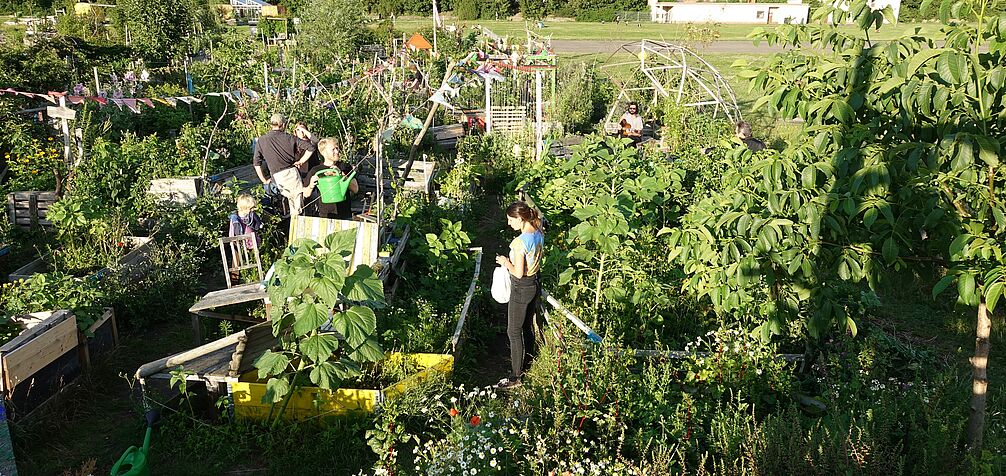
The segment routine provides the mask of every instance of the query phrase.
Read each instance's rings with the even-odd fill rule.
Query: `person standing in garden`
[[[508,321],[507,330],[510,346],[512,373],[497,384],[499,388],[512,388],[520,385],[526,357],[530,360],[535,344],[534,323],[541,290],[539,275],[543,254],[543,243],[542,221],[538,212],[522,201],[511,203],[506,212],[508,225],[514,230],[521,233],[510,244],[509,256],[496,256],[496,263],[506,268],[510,274],[511,284],[511,292],[508,304]]]
[[[351,220],[352,216],[350,193],[357,193],[360,189],[351,165],[342,160],[338,139],[330,137],[321,140],[318,144],[318,150],[323,159],[323,163],[311,168],[305,177],[304,194],[309,204],[318,204],[309,208],[317,211],[317,216],[324,218]],[[323,181],[329,182],[319,185]],[[320,190],[327,186],[327,190]]]
[[[253,162],[256,173],[264,185],[273,181],[283,196],[287,198],[291,216],[300,215],[303,196],[303,185],[299,167],[307,162],[312,154],[316,151],[316,146],[309,140],[301,139],[284,131],[287,121],[283,115],[276,113],[271,116],[270,120],[271,130],[262,136],[258,138],[254,153]],[[268,178],[263,173],[263,161],[271,174]]]

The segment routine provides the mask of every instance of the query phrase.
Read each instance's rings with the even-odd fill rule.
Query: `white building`
[[[801,0],[788,0],[788,3],[725,3],[648,0],[651,11],[651,21],[659,23],[705,23],[766,24],[807,23],[810,13],[810,5],[801,4]]]
[[[882,10],[887,7],[891,7],[893,17],[890,22],[886,17],[885,19],[885,23],[897,23],[900,12],[901,0],[868,0],[868,6],[873,10]],[[835,7],[846,11],[849,10],[849,0],[836,0],[834,4]],[[856,20],[850,17],[845,21],[848,23],[852,23]],[[829,15],[829,21],[831,21],[831,17]]]

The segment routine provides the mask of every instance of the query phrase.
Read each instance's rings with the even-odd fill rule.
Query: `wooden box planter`
[[[149,270],[149,255],[154,242],[152,237],[133,237],[126,237],[127,242],[133,248],[125,255],[118,259],[117,264],[123,273],[137,279],[143,278]],[[47,261],[48,256],[44,256],[31,262],[9,274],[8,279],[13,282],[19,279],[28,279],[34,274],[47,272],[49,268]],[[100,279],[112,271],[108,268],[103,268],[90,275]]]
[[[49,229],[53,224],[47,219],[48,207],[59,199],[54,191],[22,191],[8,194],[7,208],[8,218],[11,224],[18,227],[28,229],[38,226]]]
[[[199,196],[203,194],[203,181],[202,177],[196,176],[190,176],[186,177],[181,177],[162,179],[153,179],[147,193],[152,196],[161,204],[186,206],[194,203]]]
[[[27,329],[0,348],[0,389],[11,418],[22,417],[55,395],[80,375],[83,367],[78,349],[79,339],[76,317],[69,311],[53,311],[48,317],[24,316],[13,319]]]
[[[295,391],[282,417],[287,420],[300,420],[321,418],[359,412],[367,413],[372,412],[384,402],[398,398],[410,389],[435,375],[449,375],[453,371],[454,357],[450,355],[434,354],[406,354],[393,352],[388,354],[387,359],[412,359],[422,370],[382,389],[358,389],[344,388],[333,391],[325,390],[315,387],[303,387]],[[266,383],[257,381],[257,373],[253,371],[246,374],[237,382],[231,384],[230,389],[234,404],[234,413],[236,417],[257,420],[263,420],[269,417],[272,405],[261,402],[266,389]]]
[[[85,330],[78,329],[78,351],[81,363],[84,369],[89,370],[94,359],[108,353],[119,344],[117,324],[113,307],[104,308],[101,316]],[[69,312],[67,311],[41,311],[16,318],[18,323],[27,328],[34,326],[60,312]]]

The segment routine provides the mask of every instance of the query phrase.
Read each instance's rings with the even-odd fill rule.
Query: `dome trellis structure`
[[[607,64],[600,66],[604,69],[612,68],[611,79],[621,89],[605,119],[606,124],[610,123],[614,114],[621,111],[621,104],[634,97],[652,95],[647,101],[655,105],[660,98],[672,98],[682,106],[704,109],[711,107],[713,117],[723,114],[732,122],[743,120],[733,90],[716,68],[686,47],[659,41],[645,39],[640,41],[624,44],[610,56]],[[620,80],[616,71],[627,65],[637,65],[639,69],[631,68],[631,78]],[[625,53],[634,56],[632,61],[611,62],[612,57]]]

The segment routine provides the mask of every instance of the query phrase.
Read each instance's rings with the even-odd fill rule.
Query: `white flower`
[[[495,458],[494,458],[489,462],[490,466],[494,468],[497,466],[497,462]],[[496,452],[494,451],[493,451],[494,453]]]

